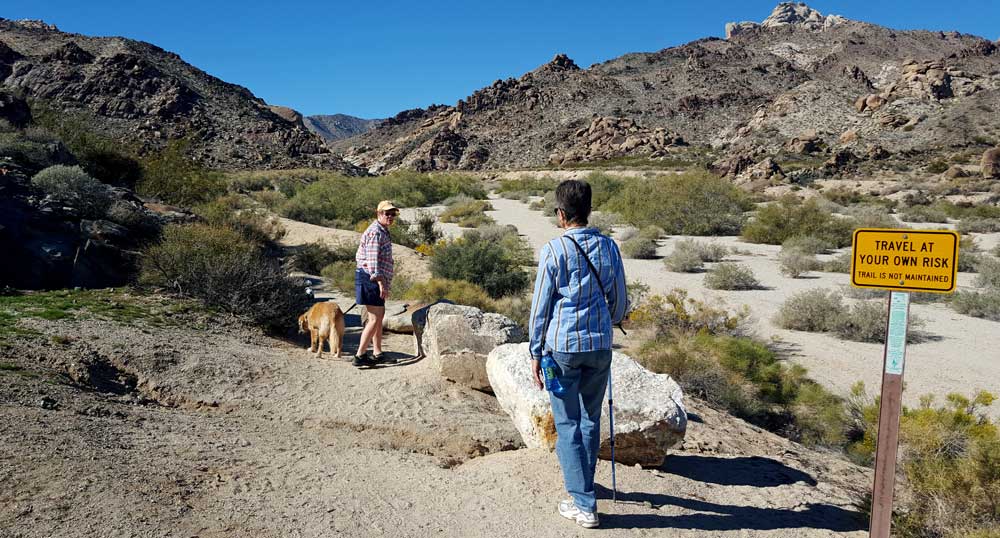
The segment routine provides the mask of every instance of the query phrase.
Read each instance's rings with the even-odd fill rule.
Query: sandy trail
[[[625,259],[624,264],[629,281],[638,280],[650,286],[652,293],[665,293],[676,287],[687,290],[691,297],[722,302],[733,307],[744,304],[749,306],[753,315],[756,334],[767,340],[774,340],[789,359],[808,368],[811,378],[844,395],[856,381],[863,381],[870,393],[877,393],[881,384],[882,345],[844,341],[830,335],[786,330],[775,325],[772,320],[784,302],[798,291],[819,288],[841,289],[850,285],[848,274],[813,272],[806,278],[795,279],[781,275],[776,257],[781,247],[743,242],[737,237],[695,238],[720,243],[746,253],[728,256],[726,260],[748,265],[766,289],[747,291],[719,291],[706,289],[703,284],[704,274],[675,273],[666,270],[661,259],[647,260]],[[1000,323],[962,315],[941,304],[913,304],[910,312],[926,321],[923,331],[932,337],[931,341],[908,346],[904,403],[916,406],[922,394],[936,394],[939,402],[949,392],[968,394],[981,389],[1000,394]],[[499,224],[514,224],[537,253],[544,244],[562,232],[549,221],[549,214],[532,210],[519,201],[493,197],[491,201],[496,211],[488,212]],[[674,244],[685,237],[671,236],[659,241],[658,256],[664,256],[672,252]],[[988,250],[997,244],[1000,234],[976,234],[981,247]],[[975,274],[959,273],[959,289],[971,287]],[[1000,418],[1000,407],[995,406],[989,411]]]
[[[425,362],[408,359],[409,336],[389,335],[386,346],[402,359],[399,365],[358,371],[346,360],[356,347],[359,319],[351,314],[344,358],[317,360],[304,349],[305,339],[275,340],[242,330],[217,326],[206,333],[186,326],[158,330],[93,321],[43,322],[37,327],[49,335],[73,333],[80,339],[53,351],[31,347],[0,351],[2,360],[26,367],[32,376],[0,371],[0,509],[0,535],[14,537],[134,536],[139,537],[488,536],[535,537],[588,535],[555,513],[556,502],[564,496],[556,456],[543,450],[509,450],[521,444],[493,397],[443,381]],[[660,535],[703,537],[864,537],[864,524],[850,506],[856,489],[870,480],[866,473],[830,455],[815,453],[722,414],[695,406],[699,421],[692,421],[685,450],[676,452],[661,469],[645,470],[618,465],[619,504],[609,502],[610,464],[601,461],[597,472],[603,535],[621,537]],[[140,376],[139,394],[115,395],[47,381],[47,369],[82,358],[98,357]],[[36,403],[41,393],[59,403],[53,410]]]

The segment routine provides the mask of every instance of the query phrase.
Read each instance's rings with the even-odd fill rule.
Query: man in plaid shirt
[[[382,353],[383,320],[385,312],[385,301],[389,295],[394,272],[394,263],[392,253],[392,245],[389,228],[399,215],[399,210],[391,201],[385,200],[378,204],[376,220],[372,222],[363,234],[356,255],[356,304],[365,306],[368,312],[368,321],[363,330],[358,350],[352,364],[357,367],[371,367],[381,362],[394,363],[395,359],[388,358]],[[369,342],[373,344],[374,356],[368,353]]]

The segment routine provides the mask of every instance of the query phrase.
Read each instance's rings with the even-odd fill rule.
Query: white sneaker
[[[595,528],[599,526],[599,519],[596,513],[585,512],[580,510],[572,499],[560,501],[558,509],[560,515],[568,519],[575,520],[578,525],[585,528]]]

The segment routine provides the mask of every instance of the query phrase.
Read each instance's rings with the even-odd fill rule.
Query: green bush
[[[48,194],[65,201],[78,208],[84,217],[94,219],[104,218],[112,200],[112,196],[107,186],[90,176],[79,166],[54,165],[44,169],[37,173],[32,179],[33,184]]]
[[[961,314],[996,321],[1000,321],[1000,290],[993,289],[983,292],[974,292],[960,291],[955,293],[949,304],[955,311]]]
[[[783,274],[792,278],[798,278],[807,272],[815,270],[819,267],[819,263],[814,255],[805,252],[796,248],[789,248],[783,247],[778,257],[780,266],[780,270]]]
[[[470,227],[474,228],[482,225],[494,223],[493,219],[486,215],[484,211],[493,211],[493,206],[488,201],[482,200],[469,200],[467,201],[459,201],[451,205],[439,215],[439,221],[447,223],[457,223],[463,227]]]
[[[158,218],[146,211],[140,206],[121,200],[116,200],[107,208],[105,218],[113,222],[131,229],[143,235],[150,236],[155,235],[159,232],[160,226],[160,222]]]
[[[956,266],[958,272],[977,272],[979,264],[983,257],[981,250],[973,237],[969,235],[960,235],[958,259]]]
[[[643,238],[650,239],[648,240],[656,241],[666,233],[663,229],[658,226],[650,225],[651,226],[646,226],[639,230],[638,235]]]
[[[170,142],[162,151],[146,159],[143,164],[143,176],[137,187],[137,191],[143,195],[160,199],[170,204],[189,206],[205,203],[217,198],[227,191],[223,174],[205,168],[188,157],[191,142],[187,139],[179,139]]]
[[[749,267],[744,265],[732,263],[721,263],[707,274],[704,281],[706,288],[718,290],[749,290],[758,289],[761,287],[759,282]]]
[[[786,196],[776,202],[763,207],[758,210],[755,218],[744,227],[742,235],[745,240],[756,243],[779,244],[795,236],[812,236],[837,249],[851,244],[854,224],[850,219],[839,218],[820,206],[814,198],[804,202],[793,196]]]
[[[640,259],[652,259],[656,257],[657,243],[652,240],[641,236],[637,236],[622,243],[621,248],[622,255],[627,258]]]
[[[431,270],[434,277],[452,280],[464,280],[482,287],[492,298],[521,293],[528,285],[528,275],[522,270],[514,255],[502,246],[475,231],[471,231],[463,237],[435,248],[435,253],[431,260]]]
[[[525,194],[535,196],[543,196],[550,192],[554,191],[560,182],[554,178],[544,177],[540,178],[523,177],[515,179],[502,179],[497,192],[506,198],[509,193]]]
[[[691,335],[702,333],[717,335],[740,336],[748,333],[750,313],[747,306],[735,311],[713,306],[705,302],[690,298],[685,290],[674,289],[666,295],[654,295],[632,311],[629,317],[629,324],[634,327],[651,329],[656,336],[668,336],[680,333]]]
[[[721,244],[713,242],[695,242],[698,254],[702,261],[707,262],[720,262],[729,254],[730,249]]]
[[[469,176],[446,174],[423,174],[412,172],[395,172],[389,175],[372,178],[354,178],[325,175],[294,193],[282,209],[284,216],[299,221],[348,229],[353,229],[357,222],[373,220],[378,202],[387,198],[402,207],[424,207],[436,204],[451,196],[462,194],[473,197],[486,197],[478,180]]]
[[[416,218],[414,234],[419,244],[433,245],[443,238],[443,234],[436,225],[436,218],[430,212],[424,211],[419,211]]]
[[[607,178],[607,201],[603,200],[605,191],[598,192],[595,188],[595,206],[604,211],[612,211],[621,215],[623,220],[638,227],[656,225],[671,234],[686,235],[731,235],[739,233],[744,221],[743,213],[752,206],[743,192],[727,181],[704,172],[687,172],[682,174],[648,179],[633,178],[628,180]]]
[[[261,246],[265,246],[275,249],[275,243],[285,236],[286,231],[279,220],[255,208],[253,204],[248,198],[238,195],[225,195],[209,202],[196,205],[192,211],[210,225],[228,227],[240,233],[244,238]]]
[[[484,311],[493,311],[496,305],[494,301],[484,289],[470,282],[463,280],[453,280],[437,278],[433,278],[424,282],[415,283],[404,295],[404,299],[424,302],[428,303],[445,299],[461,305],[472,306]]]
[[[320,271],[320,275],[331,285],[342,292],[353,296],[355,291],[355,275],[357,267],[356,262],[352,260],[348,260],[334,262],[326,266]]]
[[[785,329],[813,332],[825,332],[833,330],[841,316],[845,315],[846,311],[840,294],[833,291],[822,289],[812,289],[800,292],[792,296],[784,302],[774,320],[777,325]]]
[[[182,295],[199,299],[205,304],[234,314],[270,329],[276,329],[293,326],[297,317],[308,307],[309,300],[304,291],[304,282],[287,276],[277,260],[265,257],[259,247],[228,227],[200,224],[188,225],[169,225],[164,229],[162,241],[146,250],[142,263],[141,282],[170,289]]]
[[[33,140],[26,137],[20,132],[16,132],[0,133],[0,160],[9,160],[31,171],[37,171],[56,164],[64,163],[68,161],[73,162],[67,157],[65,149],[59,151],[58,139],[46,140]]]
[[[939,174],[945,172],[949,167],[948,163],[942,160],[938,159],[928,163],[926,169],[928,173],[935,174]]]
[[[614,226],[618,225],[621,220],[620,217],[612,213],[605,213],[592,213],[588,221],[588,226],[596,229],[601,233],[607,235],[611,235]]]

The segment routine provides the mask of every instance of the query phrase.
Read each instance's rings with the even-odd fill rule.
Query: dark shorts
[[[385,307],[385,302],[380,296],[379,286],[377,282],[371,281],[369,273],[362,269],[358,268],[355,275],[355,302],[359,305],[364,305],[381,307]]]

